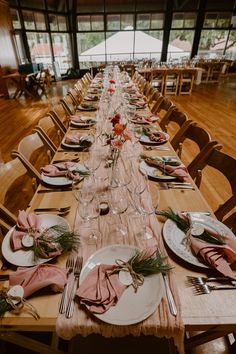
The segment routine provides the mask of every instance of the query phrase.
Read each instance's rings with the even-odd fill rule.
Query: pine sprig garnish
[[[12,308],[8,302],[7,303],[6,299],[2,298],[0,300],[0,318],[2,318],[4,316],[5,312],[6,312],[12,309]]]
[[[59,253],[63,251],[71,250],[77,247],[79,243],[79,236],[73,232],[68,230],[67,225],[56,225],[44,230],[38,237],[34,238],[34,242],[33,249],[35,259],[41,258],[50,257],[50,254]]]
[[[171,268],[166,262],[165,264],[166,259],[167,258],[162,256],[158,253],[160,252],[155,252],[153,255],[149,256],[143,252],[137,252],[134,256],[129,259],[128,263],[136,273],[141,274],[144,276],[147,276],[159,273],[166,273],[171,270]]]
[[[191,225],[190,221],[181,217],[170,208],[166,209],[168,210],[164,210],[157,213],[160,215],[172,220],[172,221],[176,223],[177,227],[186,234],[190,229]],[[194,237],[200,239],[204,241],[212,244],[223,245],[225,244],[225,241],[221,238],[221,234],[218,238],[209,233],[208,231],[204,230],[203,234],[197,235],[191,235]]]

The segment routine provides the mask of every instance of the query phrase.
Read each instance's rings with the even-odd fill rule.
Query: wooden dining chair
[[[68,119],[65,115],[65,119],[63,119],[63,117],[57,113],[57,111],[53,109],[54,110],[49,111],[47,115],[51,117],[55,124],[57,124],[61,131],[65,134],[68,128]]]
[[[174,137],[181,128],[182,128],[182,133],[184,134],[185,129],[188,129],[188,127],[193,121],[188,118],[187,114],[181,111],[177,108],[177,107],[173,109],[169,115],[165,115],[160,121],[159,124],[163,131],[167,132],[171,137],[170,143]],[[184,126],[185,128],[182,127]]]
[[[16,157],[3,165],[0,170],[0,179],[1,183],[0,194],[0,218],[9,226],[15,223],[16,219],[15,215],[17,215],[19,209],[27,208],[30,201],[34,193],[35,189],[35,179],[31,177],[33,176],[30,171],[27,169],[18,157]]]
[[[33,130],[33,132],[38,132],[38,133],[40,137],[43,141],[45,145],[49,148],[50,156],[51,160],[61,142],[62,138],[63,138],[65,133],[63,131],[59,126],[57,122],[50,117],[49,115],[42,118],[38,121],[38,123]]]
[[[168,117],[171,113],[176,107],[170,99],[166,97],[161,96],[154,104],[152,108],[151,107],[151,111],[153,114],[157,114],[162,120],[164,117]]]
[[[40,167],[51,162],[52,151],[50,151],[50,147],[45,144],[42,140],[39,134],[36,132],[23,138],[22,138],[18,145],[16,149],[14,149],[11,153],[12,158],[18,157],[27,170],[31,177],[35,177],[37,181],[41,181]]]
[[[218,144],[218,141],[212,140],[210,134],[202,127],[198,125],[195,121],[190,120],[190,124],[184,123],[183,125],[176,134],[171,140],[171,144],[177,153],[179,157],[180,157],[187,167],[190,174],[193,179],[196,166],[212,149],[212,148]]]
[[[192,177],[196,180],[196,184],[200,189],[204,182],[209,181],[205,184],[205,188],[201,189],[204,196],[211,190],[210,185],[214,183],[214,195],[210,194],[210,201],[212,202],[214,213],[218,220],[222,221],[231,228],[236,229],[236,158],[227,154],[221,150],[223,145],[217,144],[201,159],[196,164],[192,172]],[[216,186],[216,181],[220,182]],[[216,199],[216,204],[212,201]],[[215,177],[217,172],[217,178],[213,178]]]
[[[177,95],[178,93],[179,81],[180,75],[180,71],[177,69],[167,69],[165,76],[164,92],[163,94],[164,96],[169,95]]]
[[[83,99],[83,95],[78,93],[76,89],[70,89],[67,94],[68,95],[70,96],[72,101],[74,105],[74,107],[76,107],[81,103]]]
[[[157,90],[163,94],[164,94],[165,81],[166,75],[166,70],[164,69],[153,69],[151,72],[151,77],[150,79],[151,83],[154,88],[159,89]]]
[[[64,110],[66,115],[69,116],[73,115],[74,114],[75,114],[76,109],[73,102],[72,103],[71,98],[68,97],[70,96],[64,96],[61,100],[60,98],[60,102]]]
[[[196,72],[195,69],[182,69],[180,72],[179,85],[179,89],[178,93],[179,95],[183,95],[188,94],[186,95],[191,95],[193,87],[195,76]]]

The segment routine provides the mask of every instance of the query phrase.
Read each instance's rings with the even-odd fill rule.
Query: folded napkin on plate
[[[152,141],[160,143],[167,141],[167,139],[166,134],[160,131],[157,131],[153,132],[149,132],[148,135],[149,139]]]
[[[70,118],[71,121],[81,123],[87,123],[91,120],[90,119],[89,117],[85,117],[77,115],[71,115]]]
[[[101,264],[96,266],[90,271],[88,275],[81,284],[76,293],[80,303],[86,305],[91,312],[98,313],[103,313],[107,311],[110,307],[116,305],[122,294],[127,286],[120,282],[118,274],[113,274],[114,269],[116,269],[118,265],[111,265]]]
[[[216,244],[205,241],[196,237],[190,236],[190,241],[191,247],[195,255],[202,257],[205,262],[209,264],[225,276],[236,280],[236,277],[229,266],[236,261],[236,237],[232,236],[224,235],[219,234],[219,233],[211,228],[201,224],[201,226],[204,226],[204,231],[208,233],[211,236],[217,239],[222,240],[226,243],[224,245]],[[178,216],[185,220],[190,221],[189,216],[184,213],[178,213]],[[193,222],[192,227],[199,222],[197,220]]]
[[[18,215],[16,227],[13,229],[10,240],[10,244],[13,251],[16,251],[23,248],[22,241],[23,236],[25,235],[30,231],[38,232],[40,233],[41,224],[41,220],[40,216],[36,215],[37,214],[31,213],[27,214],[24,210],[20,210]]]
[[[53,177],[67,177],[74,180],[79,180],[82,178],[79,173],[83,173],[86,171],[82,171],[79,167],[78,164],[68,161],[69,162],[64,162],[60,163],[47,165],[41,168],[42,173],[46,176]]]
[[[10,286],[21,285],[24,289],[24,297],[26,298],[42,288],[49,287],[55,292],[62,292],[64,288],[66,281],[66,271],[53,265],[45,264],[41,264],[30,268],[20,267],[14,273],[10,274],[9,278],[9,282]]]
[[[64,140],[64,142],[67,144],[69,144],[74,145],[72,144],[78,145],[81,141],[82,135],[80,134],[70,134],[72,135],[67,134]]]
[[[149,116],[145,117],[144,115],[144,117],[137,114],[136,114],[134,118],[134,120],[136,120],[138,122],[145,123],[149,123],[156,122],[159,118],[158,116],[154,115]]]
[[[165,174],[170,176],[175,177],[182,181],[184,181],[189,175],[187,170],[185,166],[171,166],[164,162],[159,160],[157,160],[150,158],[146,158],[145,161],[149,166],[155,167],[160,169],[165,172]]]
[[[225,276],[235,280],[236,278],[230,266],[230,265],[236,261],[236,237],[235,240],[231,238],[227,238],[225,245],[217,245],[205,242],[196,238],[191,236],[191,247],[193,251],[197,256],[201,256],[205,262],[210,264],[214,268]]]

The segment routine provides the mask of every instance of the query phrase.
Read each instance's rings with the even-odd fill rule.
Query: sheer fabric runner
[[[69,340],[78,334],[85,336],[92,334],[100,334],[105,337],[123,337],[128,335],[139,336],[142,334],[169,338],[173,337],[179,353],[184,353],[184,327],[181,318],[181,312],[177,288],[174,281],[173,270],[168,276],[171,289],[173,293],[177,307],[178,313],[176,317],[171,316],[165,295],[160,304],[151,316],[138,324],[126,326],[118,326],[105,323],[97,320],[80,306],[76,306],[72,319],[66,319],[64,315],[59,315],[56,324],[56,331],[59,336],[64,339]],[[129,208],[123,213],[119,217],[120,222],[127,227],[128,233],[122,240],[113,239],[110,230],[110,225],[114,223],[114,215],[111,213],[101,216],[96,220],[97,226],[102,236],[100,240],[96,244],[90,245],[83,241],[79,251],[82,255],[85,262],[89,256],[99,249],[106,246],[119,243],[123,243],[136,246],[142,249],[148,246],[157,245],[162,254],[166,255],[162,240],[160,226],[156,216],[152,214],[147,217],[147,223],[152,232],[153,236],[150,240],[145,240],[140,237],[135,236],[137,226],[133,215],[131,194],[127,188],[126,197],[128,198]],[[123,168],[122,173],[130,173],[131,181],[128,187],[132,190],[134,182],[136,185],[144,178],[139,169],[139,162],[138,155],[142,152],[142,148],[140,144],[133,144],[129,141],[124,144],[120,157],[119,168]],[[99,168],[95,173],[99,177],[100,183],[97,191],[98,197],[100,192],[107,194],[114,192],[108,186],[111,172],[111,168],[105,168],[105,158],[104,149],[108,152],[108,148],[104,146],[104,142],[101,136],[101,132],[104,125],[104,121],[101,115],[102,110],[100,109],[97,114],[97,132],[95,138],[95,142],[91,149],[90,159],[93,159],[93,151],[101,150],[101,157],[102,161]],[[145,206],[153,202],[148,187],[142,195],[141,203]],[[74,227],[79,230],[83,223],[80,217],[76,214]]]

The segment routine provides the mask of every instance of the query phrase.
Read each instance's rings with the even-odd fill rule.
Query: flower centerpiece
[[[116,84],[115,80],[111,79],[109,81],[109,86],[108,90],[107,90],[111,97],[114,93],[115,91],[115,82]]]
[[[113,166],[117,164],[118,158],[122,149],[123,145],[127,140],[131,140],[131,136],[130,132],[126,129],[127,124],[122,124],[121,122],[122,118],[120,114],[118,113],[111,118],[111,122],[113,126],[113,128],[111,134],[107,134],[107,137],[106,144],[110,146],[110,154],[107,160],[107,165],[109,166]]]

